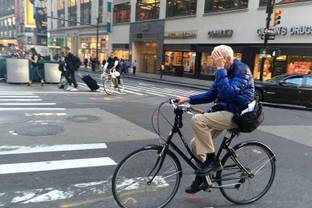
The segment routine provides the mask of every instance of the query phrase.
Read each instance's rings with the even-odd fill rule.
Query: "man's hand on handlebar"
[[[176,97],[176,101],[178,105],[186,103],[190,101],[188,97],[178,96]]]

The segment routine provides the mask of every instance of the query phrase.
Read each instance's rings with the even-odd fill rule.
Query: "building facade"
[[[89,58],[96,55],[97,31],[97,17],[99,20],[98,35],[98,49],[99,59],[102,60],[106,58],[108,53],[108,45],[109,37],[107,33],[107,12],[108,0],[49,0],[48,3],[48,21],[48,43],[51,53],[55,54],[60,52],[62,47],[69,46],[73,53],[79,55],[80,59]],[[63,22],[62,19],[68,20]]]
[[[17,44],[16,37],[15,15],[15,0],[0,0],[0,46],[6,46],[12,44]]]
[[[213,79],[215,69],[212,64],[211,52],[216,45],[225,44],[232,46],[236,57],[249,65],[253,72],[255,78],[259,78],[261,52],[263,48],[263,41],[261,37],[266,19],[266,0],[168,0],[164,1],[156,0],[115,0],[114,4],[113,27],[113,36],[110,40],[112,50],[121,58],[130,58],[138,62],[138,71],[150,73],[159,73],[160,63],[165,63],[165,73],[170,75],[206,79]],[[276,56],[268,56],[265,61],[264,68],[264,79],[268,79],[275,75],[287,73],[308,73],[312,68],[312,26],[311,22],[312,0],[282,0],[275,7],[282,9],[282,17],[281,24],[273,28],[276,34],[275,40],[269,40],[271,50],[280,51],[280,55],[275,52]]]

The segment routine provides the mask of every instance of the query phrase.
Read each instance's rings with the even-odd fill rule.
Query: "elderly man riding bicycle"
[[[212,53],[213,62],[217,70],[215,74],[215,80],[209,90],[204,93],[187,97],[177,97],[178,104],[182,104],[188,102],[191,104],[200,104],[214,102],[216,103],[208,113],[200,114],[195,115],[192,119],[192,126],[194,137],[192,141],[192,150],[199,159],[204,162],[201,168],[196,171],[196,177],[191,186],[187,187],[185,191],[188,193],[195,193],[203,189],[204,176],[211,172],[220,170],[221,166],[220,162],[216,160],[213,139],[225,129],[230,129],[237,128],[237,124],[233,120],[233,116],[245,109],[248,108],[248,104],[254,101],[254,93],[255,91],[253,78],[249,68],[247,65],[234,58],[234,53],[231,47],[223,45],[215,47]]]

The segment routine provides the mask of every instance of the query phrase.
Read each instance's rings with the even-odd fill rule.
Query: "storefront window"
[[[277,3],[276,4],[276,5],[283,4],[295,3],[304,2],[312,1],[312,0],[282,0]],[[267,0],[260,0],[260,6],[266,6],[267,4]]]
[[[166,71],[168,71],[172,72],[176,75],[183,75],[184,73],[194,75],[195,71],[195,64],[196,52],[180,52],[166,51],[165,54],[165,67]]]
[[[114,6],[114,13],[113,22],[116,23],[123,23],[130,22],[130,15],[131,7],[130,2],[129,2],[121,4],[115,5]]]
[[[95,56],[96,54],[96,38],[94,35],[93,37],[81,38],[80,39],[79,52],[79,56],[81,59],[82,60],[86,58],[86,59],[90,59],[91,56]],[[99,50],[99,54],[98,52],[100,62],[101,64],[104,59],[107,59],[107,51],[103,51]],[[100,41],[102,39],[108,40],[109,37],[106,35],[99,37]]]
[[[114,56],[118,57],[119,59],[128,60],[129,58],[129,50],[125,49],[113,49],[113,52]]]
[[[166,16],[168,17],[181,16],[190,15],[194,15],[196,14],[197,0],[168,0],[167,3],[167,8],[166,12],[167,12]]]
[[[263,80],[267,80],[278,75],[285,74],[285,73],[290,74],[308,74],[311,70],[312,72],[312,56],[300,56],[282,55],[278,57],[272,57],[270,56],[265,59],[264,65],[263,76]],[[260,70],[261,60],[259,54],[257,54],[255,58],[254,74],[254,78],[256,79],[260,79]]]
[[[213,65],[213,60],[211,54],[212,53],[204,52],[202,53],[201,62],[201,75],[203,75],[214,76],[216,69]],[[240,60],[241,62],[242,55],[241,53],[235,53],[234,56],[234,58]]]
[[[57,3],[57,14],[58,18],[63,19],[65,19],[65,0],[58,0]],[[60,27],[65,27],[65,21],[59,20],[57,21],[57,25],[60,29]]]
[[[83,24],[90,24],[91,22],[91,0],[80,0],[80,7],[81,13],[80,22]]]
[[[160,0],[138,0],[136,6],[136,20],[139,21],[155,19],[158,19],[159,17],[160,4]]]
[[[248,0],[205,0],[205,13],[214,12],[221,12],[223,11],[240,9],[248,8]]]
[[[312,72],[312,56],[288,56],[288,60],[287,71],[288,74],[308,74],[311,70]]]
[[[76,26],[77,16],[77,3],[76,1],[78,0],[68,0],[68,14],[69,20],[74,21],[72,22],[68,22],[68,26]]]

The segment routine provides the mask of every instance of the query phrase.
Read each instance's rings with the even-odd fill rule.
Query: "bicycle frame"
[[[183,126],[182,117],[183,111],[178,109],[174,109],[175,116],[175,120],[171,130],[165,142],[157,160],[154,166],[148,175],[149,178],[157,167],[157,170],[153,176],[148,182],[149,185],[157,175],[160,170],[162,166],[167,153],[168,153],[170,147],[177,153],[181,156],[186,163],[195,170],[197,170],[199,165],[201,165],[203,162],[198,159],[190,149],[182,134],[180,130]],[[247,174],[246,178],[254,175],[244,167],[236,158],[235,152],[232,147],[229,146],[233,139],[237,136],[237,132],[232,132],[230,137],[224,136],[223,140],[216,156],[219,161],[219,159],[223,150],[226,150],[227,153],[231,155],[232,159],[236,164],[243,172]],[[174,134],[178,134],[180,138],[190,157],[190,158],[176,145],[172,141]],[[213,182],[218,182],[218,179],[212,180],[210,176],[206,176],[207,184],[212,188],[221,188],[219,187],[211,187]],[[233,180],[233,178],[229,178],[221,181],[229,180]]]

